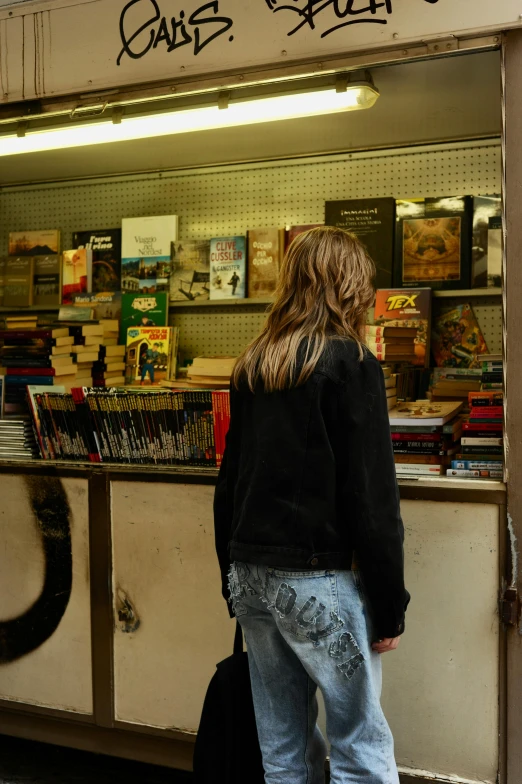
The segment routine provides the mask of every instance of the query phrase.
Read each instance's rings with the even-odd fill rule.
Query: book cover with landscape
[[[122,254],[121,283],[122,291],[147,294],[153,294],[159,291],[169,291],[172,266],[172,245],[177,240],[178,230],[178,217],[173,215],[143,217],[122,219]]]
[[[31,231],[9,232],[8,253],[9,256],[37,256],[58,255],[60,248],[60,230],[35,230]]]
[[[365,246],[376,267],[375,288],[384,288],[392,285],[392,274],[394,250],[395,220],[396,203],[394,198],[366,198],[336,201],[326,201],[325,206],[325,224],[331,226],[342,228],[356,235]]]
[[[254,298],[267,297],[273,295],[278,281],[280,266],[284,252],[285,230],[274,227],[249,230],[247,235],[248,241],[248,298]]]
[[[126,372],[125,377],[126,383],[133,383],[139,381],[146,385],[158,386],[159,382],[168,379],[170,375],[170,368],[171,354],[170,347],[171,329],[167,327],[132,327],[127,330],[126,351]]]
[[[51,307],[55,307],[60,306],[62,290],[62,260],[57,254],[53,256],[36,256],[33,260],[34,264],[33,271],[33,305],[47,305]]]
[[[472,196],[455,196],[453,197],[430,198],[396,201],[396,227],[394,277],[396,286],[429,285],[433,288],[446,289],[469,288],[470,283],[472,204]]]
[[[210,264],[210,240],[197,240],[195,241],[181,241],[173,243],[172,264],[172,271],[170,279],[170,301],[192,301],[196,299],[209,300]]]
[[[73,248],[78,249],[85,248],[92,251],[92,288],[93,292],[119,291],[121,287],[121,229],[106,229],[102,230],[74,232],[73,237]]]
[[[210,245],[210,299],[237,299],[246,298],[246,238],[241,236],[212,239]]]
[[[437,366],[444,367],[478,367],[481,361],[481,355],[488,351],[484,336],[470,304],[466,303],[458,306],[449,311],[443,311],[433,324],[432,339],[432,350]]]
[[[122,302],[120,328],[120,343],[126,343],[127,335],[127,330],[131,327],[163,327],[168,325],[168,294],[165,292],[159,292],[155,294],[139,294],[124,292],[122,298]]]
[[[430,356],[430,326],[432,293],[430,288],[413,288],[409,289],[377,289],[374,313],[374,325],[388,327],[405,327],[416,328],[417,332],[415,340],[415,358],[412,364],[428,367]]]

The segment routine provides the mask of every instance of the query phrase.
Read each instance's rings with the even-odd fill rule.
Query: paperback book
[[[73,237],[73,248],[78,249],[87,249],[92,251],[92,292],[100,292],[119,291],[121,287],[121,229],[106,229],[102,230],[74,232]]]
[[[455,197],[431,198],[396,201],[396,231],[394,273],[395,285],[399,286],[426,285],[437,289],[469,288],[470,282],[472,214],[472,196],[453,196]]]
[[[154,294],[159,291],[169,291],[170,283],[169,279],[172,271],[172,246],[178,237],[178,217],[173,215],[150,217],[128,218],[122,220],[122,291],[127,292],[146,294]]]
[[[491,196],[477,196],[473,198],[473,233],[472,256],[472,270],[471,283],[472,287],[499,287],[501,283],[502,253],[502,206],[501,197],[497,195]]]
[[[127,335],[127,330],[131,327],[166,327],[168,324],[168,294],[165,292],[159,292],[153,295],[129,293],[125,292],[122,297],[122,303],[120,327],[120,342],[126,345]]]
[[[432,333],[432,352],[437,365],[441,367],[467,368],[480,367],[481,355],[488,351],[484,337],[470,304],[462,304],[449,311],[442,312],[434,323]]]
[[[62,291],[62,304],[73,304],[75,296],[90,291],[92,286],[92,251],[89,250],[85,249],[72,250],[64,251],[63,256]]]
[[[284,230],[274,227],[249,230],[247,235],[248,243],[248,298],[255,298],[267,297],[273,295],[278,281],[280,266],[284,251],[284,242],[285,234]]]
[[[91,310],[92,314],[90,318],[98,320],[105,319],[120,319],[122,310],[122,293],[118,291],[100,291],[98,292],[88,292],[84,294],[79,294],[74,296],[73,306],[79,309],[86,308]]]
[[[392,286],[393,250],[394,246],[396,201],[392,198],[367,198],[338,201],[326,201],[325,206],[325,224],[342,228],[356,235],[365,246],[376,267],[377,273],[375,283],[376,288],[384,288]]]
[[[400,336],[390,331],[394,328],[416,328],[416,334],[414,342],[414,357],[411,362],[418,366],[428,367],[430,356],[430,338],[431,304],[432,293],[430,288],[423,288],[419,289],[377,289],[374,313],[374,325],[377,337],[379,328],[384,328],[383,335],[391,338]]]
[[[243,235],[234,237],[213,238],[210,243],[210,299],[241,299],[246,297],[246,239]]]
[[[317,228],[324,225],[323,223],[314,223],[312,224],[291,225],[286,227],[285,250],[286,250],[296,237],[303,233],[312,229]]]
[[[192,241],[177,242],[173,243],[172,272],[170,279],[170,301],[192,301],[196,299],[209,300],[210,262],[210,240]]]
[[[170,347],[171,329],[167,327],[132,327],[127,330],[127,341],[125,383],[132,383],[141,382],[141,385],[159,385],[160,381],[170,378],[170,366],[171,356]]]
[[[34,258],[27,256],[23,257],[11,257],[7,258],[5,267],[4,300],[5,307],[25,307],[33,305],[33,280]]]
[[[59,254],[60,246],[60,234],[59,230],[39,230],[35,231],[9,232],[8,256],[51,256]]]
[[[62,279],[62,259],[57,255],[52,256],[38,256],[34,257],[33,279],[33,305],[47,305],[51,307],[55,307],[59,306],[61,301]]]

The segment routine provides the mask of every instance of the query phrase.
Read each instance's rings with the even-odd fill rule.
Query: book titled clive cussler
[[[234,237],[212,238],[210,246],[210,300],[229,299],[241,299],[246,297],[246,239],[243,235]]]
[[[62,304],[73,304],[76,296],[91,291],[92,285],[92,251],[85,248],[64,251],[63,256],[62,285]]]
[[[121,278],[122,291],[146,294],[154,294],[159,291],[169,291],[172,262],[173,244],[178,238],[178,217],[173,215],[122,219],[122,259]]]
[[[119,291],[121,287],[121,229],[105,229],[99,230],[80,231],[73,234],[73,248],[78,249],[85,248],[92,251],[92,292],[98,292]]]

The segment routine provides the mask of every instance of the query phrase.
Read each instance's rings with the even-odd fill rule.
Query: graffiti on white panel
[[[125,55],[133,59],[140,59],[150,51],[160,47],[170,53],[184,47],[189,47],[195,57],[211,43],[226,35],[233,25],[233,20],[229,17],[220,14],[219,0],[204,3],[190,14],[181,7],[173,13],[171,7],[164,16],[157,0],[130,0],[121,11],[119,25],[122,48],[117,59],[118,66]],[[235,39],[232,33],[227,36],[230,42]]]
[[[393,0],[309,0],[302,2],[295,0],[291,3],[281,0],[264,0],[269,9],[275,13],[283,11],[290,12],[297,23],[286,33],[290,37],[305,27],[314,30],[320,30],[320,37],[323,38],[345,27],[358,24],[372,24],[387,25],[389,16],[393,15]],[[430,4],[435,4],[440,0],[422,0]]]
[[[44,555],[45,570],[44,583],[39,596],[29,609],[16,618],[0,619],[0,665],[19,659],[38,648],[53,635],[62,620],[70,599],[72,586],[72,558],[70,522],[71,512],[65,491],[60,479],[53,477],[28,476],[24,478],[35,523],[40,534]]]

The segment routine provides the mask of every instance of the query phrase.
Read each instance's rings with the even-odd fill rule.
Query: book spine
[[[407,442],[411,440],[418,442],[424,442],[428,443],[433,442],[439,442],[443,440],[443,435],[441,432],[437,433],[427,434],[415,434],[414,439],[411,434],[406,433],[398,433],[392,432],[391,436],[393,442]]]
[[[454,469],[479,470],[498,470],[503,464],[501,460],[497,461],[483,461],[467,460],[451,460],[451,467]]]
[[[468,437],[462,437],[461,442],[462,446],[502,446],[503,441],[503,437],[485,437],[472,436]]]
[[[456,476],[472,478],[488,478],[503,479],[503,471],[484,469],[451,469],[446,470],[446,476]]]
[[[503,377],[502,372],[483,372],[482,377],[482,383],[502,383]]]
[[[477,446],[467,445],[463,446],[461,450],[462,454],[479,454],[483,455],[488,454],[503,455],[503,448],[498,446]]]

